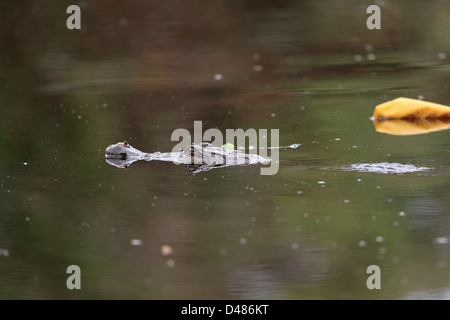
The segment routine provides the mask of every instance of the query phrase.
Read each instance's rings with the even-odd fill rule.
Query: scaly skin
[[[164,153],[157,152],[153,153],[146,153],[134,148],[125,141],[108,146],[105,151],[105,157],[107,162],[112,165],[122,168],[126,168],[134,162],[139,160],[152,161],[150,160],[171,161],[177,164],[183,164],[187,167],[189,171],[194,172],[207,171],[211,169],[235,165],[244,165],[261,163],[268,164],[271,160],[260,156],[256,154],[246,154],[240,151],[228,148],[216,147],[207,143],[203,143],[199,145],[192,145],[188,147],[183,151],[178,152]]]

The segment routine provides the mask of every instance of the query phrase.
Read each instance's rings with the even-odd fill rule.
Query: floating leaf
[[[376,106],[372,119],[376,120],[397,119],[450,119],[450,107],[447,106],[421,100],[400,97],[400,98],[395,99]]]

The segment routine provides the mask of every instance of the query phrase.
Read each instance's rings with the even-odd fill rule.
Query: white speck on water
[[[449,237],[437,237],[434,239],[434,243],[437,244],[446,244],[450,243]]]
[[[26,216],[25,221],[29,222],[31,220],[29,219],[31,218],[27,217]]]
[[[299,190],[298,192],[297,190],[297,194],[302,194],[302,191]]]
[[[336,138],[333,140],[337,141],[341,141],[341,139],[340,138]]]
[[[447,263],[445,261],[441,260],[439,260],[438,262],[437,260],[436,267],[437,268],[445,268],[447,267]]]
[[[139,239],[133,239],[130,241],[131,245],[136,246],[141,246],[143,243],[143,241]]]
[[[377,236],[375,240],[376,240],[376,242],[380,243],[384,241],[384,238],[381,236]]]
[[[218,81],[223,79],[223,75],[221,74],[215,74],[214,77],[214,79]]]
[[[372,220],[376,220],[376,216],[374,215],[372,215]]]
[[[221,248],[223,249],[220,249],[219,253],[221,253],[219,254],[223,256],[227,255],[227,250],[225,248]]]
[[[324,181],[319,181],[316,183],[321,184],[326,184],[326,182]]]
[[[302,111],[304,111],[306,108],[303,106],[301,106],[300,109]]]
[[[175,266],[175,261],[172,259],[168,259],[166,262],[167,266],[171,268]]]
[[[269,116],[274,117],[276,117],[276,115],[277,114],[273,113]]]
[[[81,119],[83,117],[80,115],[78,115],[78,119]]]
[[[356,55],[355,54],[354,59],[356,62],[361,62],[363,59],[362,55]]]
[[[397,214],[400,216],[405,216],[405,212],[403,211],[401,211]]]
[[[424,98],[424,96],[423,95],[419,95],[418,98],[418,99],[423,100]]]
[[[371,44],[366,44],[365,47],[366,51],[370,53],[374,52],[373,51],[373,45]]]
[[[358,177],[357,181],[360,182],[363,180],[359,178]]]
[[[342,201],[347,204],[350,203],[350,200],[346,199]]]
[[[128,19],[126,18],[121,18],[119,21],[119,25],[122,27],[126,26],[128,22]]]
[[[9,252],[8,249],[4,249],[0,248],[0,256],[4,256],[7,257],[9,256]]]
[[[380,186],[376,186],[377,190],[378,189],[382,188]]]
[[[365,247],[366,245],[366,241],[364,240],[360,240],[358,243],[359,246],[361,247]]]
[[[245,238],[241,238],[240,241],[240,242],[242,245],[246,244],[247,240]]]
[[[304,216],[304,218],[308,218],[309,214],[308,216],[308,213],[305,213]]]
[[[173,250],[171,246],[167,245],[162,245],[161,248],[161,253],[163,256],[167,256],[173,253]]]
[[[352,146],[352,148],[358,148],[358,146],[354,146],[356,145]]]
[[[447,54],[443,52],[439,52],[441,53],[437,53],[439,54],[437,55],[439,59],[444,60],[447,58]]]
[[[299,244],[297,243],[293,243],[292,242],[291,247],[293,250],[297,250],[299,248]]]
[[[255,65],[254,67],[253,65],[253,69],[255,72],[259,72],[263,70],[263,66],[261,65]]]
[[[376,58],[375,54],[371,53],[367,55],[367,59],[371,61],[375,60]]]

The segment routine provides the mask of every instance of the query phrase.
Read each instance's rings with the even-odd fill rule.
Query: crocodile
[[[213,169],[236,165],[265,164],[270,164],[272,160],[255,154],[247,154],[239,150],[226,147],[217,147],[209,143],[193,144],[177,152],[168,152],[164,153],[160,152],[148,153],[143,152],[133,147],[125,141],[114,144],[108,146],[105,151],[105,161],[111,165],[121,168],[127,168],[133,163],[140,160],[149,161],[157,160],[158,161],[169,161],[178,164],[184,164],[187,169],[192,173],[196,173]]]

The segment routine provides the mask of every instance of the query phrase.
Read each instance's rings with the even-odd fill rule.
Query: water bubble
[[[366,242],[365,240],[360,240],[358,243],[359,246],[361,247],[365,247],[367,243]]]
[[[9,251],[8,249],[4,249],[0,248],[0,256],[3,256],[8,257],[9,255]]]
[[[141,246],[143,243],[143,241],[139,239],[133,239],[130,241],[131,245],[136,246]]]
[[[161,253],[163,256],[167,256],[173,253],[173,250],[171,246],[167,245],[162,245],[161,248]]]
[[[246,244],[247,240],[245,238],[241,238],[240,241],[240,242],[242,245]]]
[[[450,239],[447,237],[437,237],[434,239],[434,243],[437,244],[448,244],[450,241]]]
[[[440,260],[438,262],[437,260],[436,267],[437,268],[446,268],[447,266],[447,265],[446,261]]]
[[[371,53],[367,55],[367,59],[371,61],[375,60],[376,58],[375,54]]]
[[[374,52],[373,51],[373,46],[370,44],[366,44],[365,47],[366,51],[370,53]]]
[[[441,53],[438,53],[438,58],[442,60],[445,60],[447,58],[447,54],[443,52],[439,52]]]
[[[277,114],[273,113],[269,116],[274,117],[276,117],[276,115]]]
[[[319,181],[316,183],[321,184],[326,184],[326,182],[324,181]]]
[[[223,78],[222,74],[215,74],[214,77],[214,79],[218,81],[223,79]]]
[[[376,238],[376,242],[380,243],[384,241],[384,238],[381,236],[377,236]]]
[[[298,192],[297,190],[297,194],[302,194],[302,191],[299,190]]]
[[[346,199],[342,201],[347,204],[350,203],[350,200]]]
[[[259,72],[263,70],[263,66],[259,65],[255,65],[254,67],[253,65],[253,69],[255,72]]]
[[[171,268],[175,266],[175,261],[173,259],[169,259],[166,261],[166,265]]]
[[[364,58],[360,55],[356,55],[355,54],[354,59],[356,62],[361,62],[363,59]]]
[[[297,250],[299,247],[298,243],[293,243],[292,242],[291,247],[293,250]]]
[[[121,18],[119,21],[119,25],[122,27],[126,26],[128,22],[128,19],[126,18]]]
[[[403,211],[401,211],[397,214],[400,216],[405,216],[405,212]]]

